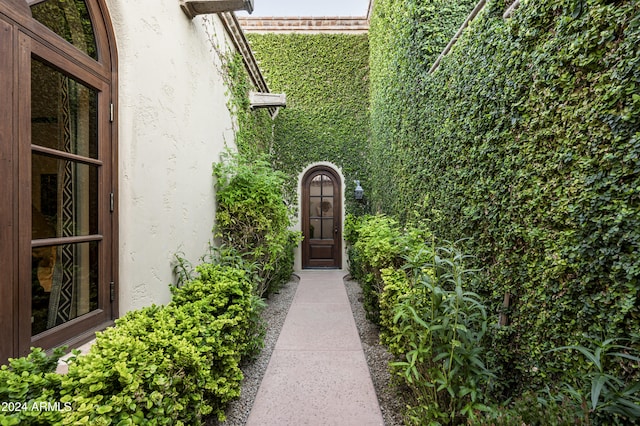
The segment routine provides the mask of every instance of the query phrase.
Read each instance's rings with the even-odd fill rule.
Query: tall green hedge
[[[637,295],[640,279],[640,2],[630,0],[524,0],[510,19],[501,18],[507,4],[502,0],[491,0],[434,74],[427,73],[442,44],[434,35],[456,26],[445,17],[455,6],[444,9],[445,2],[434,0],[376,1],[370,32],[371,66],[371,179],[376,182],[373,202],[378,210],[406,219],[409,211],[417,211],[438,237],[454,240],[469,236],[467,251],[475,254],[484,276],[478,290],[489,298],[497,318],[505,293],[513,295],[507,312],[511,323],[494,334],[494,357],[504,377],[521,386],[539,386],[551,378],[581,371],[585,367],[562,352],[545,352],[554,347],[585,342],[585,336],[640,338],[640,311]],[[476,2],[458,1],[460,13]],[[564,365],[572,365],[568,371],[559,371]]]
[[[429,155],[427,146],[419,146],[424,139],[420,132],[422,109],[425,103],[425,94],[421,88],[431,66],[473,8],[477,0],[409,0],[405,1],[389,0],[376,0],[371,18],[369,35],[370,45],[371,90],[370,94],[371,134],[371,176],[374,183],[371,188],[374,210],[392,212],[402,219],[407,219],[407,212],[423,202],[426,194],[416,192],[416,185],[422,178],[418,173],[423,171],[424,157]]]
[[[297,176],[309,164],[320,161],[331,162],[341,168],[345,176],[348,192],[352,192],[355,187],[353,181],[359,179],[365,189],[369,189],[366,146],[368,138],[369,49],[367,35],[327,34],[247,34],[253,50],[272,92],[284,92],[287,96],[287,107],[280,111],[275,121],[274,140],[272,148],[276,168],[291,176],[289,190],[294,191]],[[352,201],[352,197],[347,197],[347,210],[353,211],[362,207]]]

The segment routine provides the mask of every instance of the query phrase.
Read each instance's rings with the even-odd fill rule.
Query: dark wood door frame
[[[328,166],[315,166],[306,172],[302,180],[302,197],[301,201],[302,221],[302,230],[304,238],[302,244],[302,265],[303,269],[323,268],[338,269],[342,268],[342,182],[338,173],[332,168]],[[323,174],[323,179],[328,178],[332,182],[330,194],[312,195],[310,187],[313,181]],[[326,203],[321,213],[311,211],[311,198],[321,203]],[[312,228],[311,222],[322,223],[321,230]]]
[[[0,281],[0,334],[4,343],[0,345],[0,363],[4,363],[8,358],[16,356],[15,349],[18,343],[18,338],[16,330],[18,324],[16,315],[18,303],[16,284],[17,258],[18,227],[14,222],[15,218],[19,216],[16,200],[17,189],[16,170],[16,163],[14,159],[14,138],[17,133],[16,122],[13,118],[13,112],[17,107],[17,99],[14,88],[14,66],[13,62],[15,55],[15,31],[13,25],[0,14],[0,75],[11,77],[0,78],[0,99],[4,100],[0,105],[0,196],[5,201],[0,206],[0,270],[2,274]]]
[[[0,334],[5,337],[0,340],[0,364],[4,364],[8,358],[25,355],[31,346],[40,346],[49,349],[62,344],[74,347],[93,337],[95,332],[113,324],[113,320],[117,315],[117,164],[117,83],[115,37],[108,14],[105,0],[90,0],[86,2],[98,43],[98,59],[93,59],[33,18],[29,4],[23,0],[0,0],[0,99],[6,100],[0,104],[0,192],[9,202],[0,207],[0,271],[4,272],[0,284]],[[31,158],[34,151],[51,157],[81,161],[76,155],[32,145],[31,130],[31,61],[40,61],[79,82],[99,92],[98,107],[100,152],[99,156],[81,162],[100,165],[98,199],[100,245],[98,308],[35,336],[31,335],[31,319],[32,245],[83,242],[84,236],[64,239],[60,238],[33,242],[31,214],[32,210]]]

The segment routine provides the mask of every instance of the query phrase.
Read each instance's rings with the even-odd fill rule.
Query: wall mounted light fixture
[[[359,180],[355,180],[356,187],[354,193],[354,198],[357,200],[361,200],[363,199],[364,191],[360,184],[360,182]]]
[[[198,15],[205,14],[211,14],[225,12],[231,12],[241,10],[245,10],[249,13],[253,12],[254,0],[180,0],[180,5],[184,13],[191,19]]]

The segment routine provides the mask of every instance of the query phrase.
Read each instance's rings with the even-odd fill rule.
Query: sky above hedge
[[[253,17],[262,16],[366,16],[369,4],[369,0],[324,0],[319,2],[294,0],[258,0],[254,2],[254,12],[250,15],[245,11],[237,12],[238,16],[249,16]]]

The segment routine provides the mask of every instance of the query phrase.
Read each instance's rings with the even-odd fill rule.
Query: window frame
[[[96,40],[98,60],[94,60],[32,17],[29,6],[42,1],[0,0],[0,95],[12,101],[0,104],[0,132],[6,139],[0,138],[0,181],[2,185],[2,194],[12,201],[9,206],[0,207],[0,269],[6,271],[4,279],[0,281],[0,333],[5,335],[0,348],[0,364],[5,363],[8,358],[27,354],[33,345],[49,349],[62,345],[75,347],[91,339],[97,331],[112,325],[118,311],[117,294],[118,256],[117,243],[117,128],[114,114],[117,83],[115,39],[104,0],[86,0]],[[31,196],[31,153],[45,154],[53,158],[98,166],[98,234],[85,237],[67,237],[38,240],[36,245],[78,242],[82,240],[99,241],[98,275],[98,308],[90,312],[31,337],[31,255],[32,249]],[[98,91],[98,158],[83,157],[31,144],[31,63],[34,58]]]

